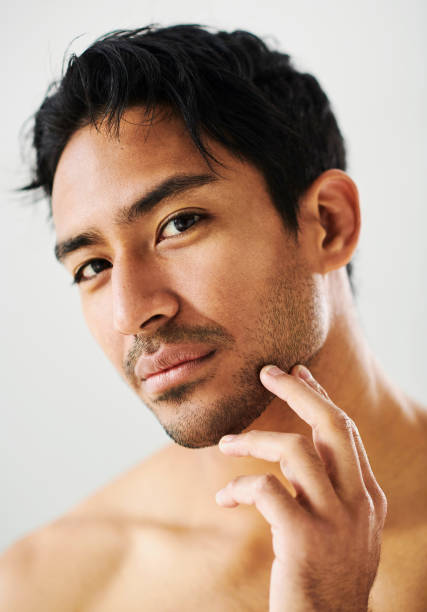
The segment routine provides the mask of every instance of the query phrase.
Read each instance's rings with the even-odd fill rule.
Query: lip
[[[213,356],[216,351],[210,347],[199,345],[182,345],[173,347],[166,347],[151,356],[141,356],[137,361],[135,367],[135,374],[141,381],[147,391],[152,392],[157,392],[163,390],[172,385],[184,382],[191,374],[202,367]]]

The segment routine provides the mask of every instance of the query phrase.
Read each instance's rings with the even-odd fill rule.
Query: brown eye
[[[80,282],[84,282],[96,277],[98,273],[107,267],[111,266],[110,262],[102,259],[93,259],[82,266],[78,269],[74,277],[73,284],[79,284]],[[83,274],[85,270],[90,270],[91,267],[94,273],[94,274],[87,273]]]
[[[186,213],[177,215],[168,221],[163,227],[161,231],[160,236],[162,240],[176,236],[181,234],[189,229],[194,225],[199,222],[202,217],[202,215],[194,213]]]

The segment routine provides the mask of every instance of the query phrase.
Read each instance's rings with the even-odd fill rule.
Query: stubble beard
[[[267,364],[276,364],[287,373],[295,363],[308,364],[318,354],[326,338],[327,320],[327,309],[318,286],[314,279],[296,267],[284,276],[284,280],[275,278],[259,301],[260,307],[258,319],[248,330],[245,346],[252,347],[252,353],[236,352],[236,362],[243,363],[231,376],[233,392],[209,402],[203,399],[203,387],[211,383],[221,390],[221,380],[215,380],[215,375],[175,387],[158,396],[155,400],[145,400],[146,405],[155,415],[170,438],[181,446],[189,448],[202,448],[217,445],[223,435],[242,432],[265,411],[275,396],[262,385],[259,378],[260,369]]]

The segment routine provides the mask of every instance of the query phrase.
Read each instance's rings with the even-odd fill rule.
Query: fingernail
[[[215,495],[216,498],[220,498],[222,495],[224,491],[224,488],[223,488],[219,490],[218,490]]]
[[[263,373],[268,374],[266,375],[276,376],[283,375],[284,371],[274,365],[270,365],[263,368]]]
[[[224,503],[226,497],[225,488],[223,488],[216,492],[215,497],[215,499],[216,503],[220,504]]]
[[[223,437],[222,437],[219,443],[220,444],[232,442],[237,437],[234,435],[227,435]]]
[[[313,382],[314,378],[308,368],[301,364],[299,364],[297,370],[297,375],[302,379],[308,382]]]

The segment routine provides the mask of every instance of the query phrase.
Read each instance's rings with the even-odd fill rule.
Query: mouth
[[[214,350],[201,357],[181,362],[171,367],[150,375],[140,382],[148,393],[157,393],[163,391],[172,386],[186,382],[193,376],[200,373],[203,369],[212,359],[217,350]]]

